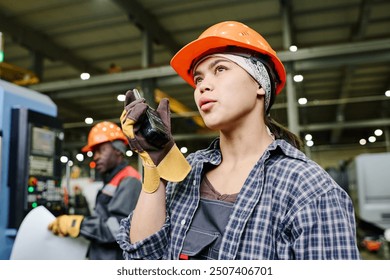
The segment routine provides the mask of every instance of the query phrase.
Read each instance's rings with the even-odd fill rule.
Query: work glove
[[[49,224],[48,229],[54,233],[55,235],[64,236],[68,236],[68,235],[74,238],[78,237],[80,232],[80,228],[82,221],[85,217],[81,215],[62,215],[58,217],[53,221],[53,222]]]
[[[141,133],[141,120],[149,106],[145,102],[145,98],[136,99],[132,90],[126,92],[125,106],[123,112],[120,118],[122,130],[129,140],[130,149],[135,152],[141,157],[144,169],[143,182],[143,190],[148,193],[152,193],[157,190],[160,182],[160,178],[173,182],[178,182],[183,180],[187,175],[191,169],[189,164],[174,142],[171,132],[171,123],[169,105],[169,100],[165,98],[161,100],[156,110],[166,129],[167,136],[169,140],[161,147],[156,147],[150,144]]]

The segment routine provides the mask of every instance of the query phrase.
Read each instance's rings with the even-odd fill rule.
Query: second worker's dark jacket
[[[110,260],[123,259],[121,250],[115,239],[118,232],[121,219],[126,218],[135,207],[142,187],[140,180],[141,176],[134,168],[127,165],[126,162],[123,162],[103,178],[104,185],[99,191],[96,198],[96,202],[93,215],[84,217],[80,230],[80,235],[91,241],[87,258],[93,260]]]

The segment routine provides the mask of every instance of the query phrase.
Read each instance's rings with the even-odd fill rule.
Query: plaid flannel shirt
[[[287,259],[361,259],[356,242],[356,228],[353,204],[349,196],[321,167],[283,140],[276,140],[267,149],[251,171],[238,196],[223,235],[218,259],[264,260]],[[124,259],[178,259],[182,249],[184,240],[200,200],[199,189],[204,163],[218,165],[221,161],[218,138],[207,149],[198,151],[188,156],[192,169],[186,179],[179,183],[168,183],[166,190],[167,216],[164,226],[156,233],[134,244],[129,242],[129,232],[132,214],[121,222],[121,226],[117,241],[123,251]]]

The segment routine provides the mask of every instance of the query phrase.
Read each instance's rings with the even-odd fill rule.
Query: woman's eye
[[[227,69],[225,68],[227,67],[220,65],[216,67],[215,70],[216,74],[217,72],[221,72]]]
[[[202,78],[200,77],[195,77],[194,80],[195,85],[200,83],[202,80]]]

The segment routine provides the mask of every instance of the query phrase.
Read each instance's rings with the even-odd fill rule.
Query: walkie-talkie
[[[164,146],[169,140],[167,129],[156,111],[148,105],[146,112],[140,120],[141,124],[140,130],[142,135],[144,136],[148,143],[155,147],[160,148]],[[140,94],[137,89],[133,89],[133,92],[136,99],[142,98]]]

